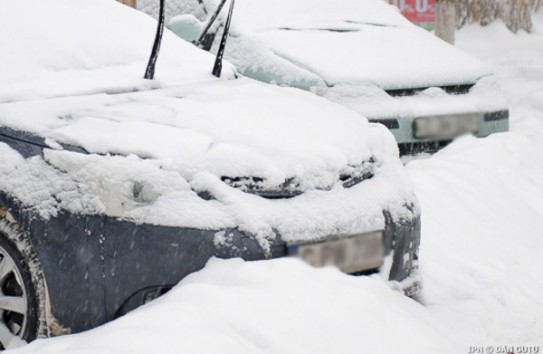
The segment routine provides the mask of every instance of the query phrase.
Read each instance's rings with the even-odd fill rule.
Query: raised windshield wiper
[[[160,0],[159,15],[157,30],[150,58],[149,59],[145,73],[144,78],[152,80],[154,78],[156,62],[157,61],[164,29],[165,12],[164,10],[165,0]],[[220,77],[222,70],[222,61],[227,40],[232,16],[235,3],[235,0],[231,0],[230,6],[219,48],[215,61],[212,73],[215,77]],[[196,41],[193,43],[199,47],[208,33],[211,27],[217,18],[227,0],[221,0],[217,8],[209,20]]]
[[[224,27],[224,29],[219,48],[215,61],[212,73],[214,76],[219,77],[221,76],[222,66],[222,61],[224,53],[229,32],[230,25],[233,12],[233,9],[235,4],[235,0],[229,0],[231,1],[229,10],[227,18]]]
[[[156,62],[158,58],[164,27],[165,14],[164,7],[165,0],[160,0],[159,13],[159,17],[157,31],[151,53],[144,76],[145,80],[146,79],[152,80],[154,78]]]
[[[197,40],[193,42],[195,43],[193,44],[203,49],[202,44],[209,31],[217,18],[223,7],[226,2],[226,0],[221,0],[218,7],[209,19],[200,34]]]

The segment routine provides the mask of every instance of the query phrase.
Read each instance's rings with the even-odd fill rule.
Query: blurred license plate
[[[424,117],[415,119],[415,137],[419,138],[441,140],[449,140],[466,133],[475,133],[478,131],[477,120],[477,114],[473,113],[466,114],[462,114]]]
[[[316,267],[329,266],[335,266],[344,272],[349,273],[354,273],[377,268],[383,265],[384,261],[384,254],[383,231],[377,231],[364,234],[352,235],[324,242],[293,245],[288,248],[289,255],[299,257],[309,264]]]

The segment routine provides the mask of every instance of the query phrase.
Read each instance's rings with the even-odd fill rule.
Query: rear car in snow
[[[465,133],[483,137],[492,133],[507,131],[509,114],[506,101],[500,92],[489,69],[480,61],[407,21],[395,7],[381,0],[341,0],[237,0],[229,42],[224,56],[244,75],[265,82],[305,89],[351,108],[372,121],[381,123],[391,130],[403,152],[436,148]],[[205,49],[215,52],[219,41],[215,34],[220,32],[225,16],[221,14],[205,35],[203,30],[223,0],[182,0],[175,9],[183,13],[169,20],[169,26],[175,33]]]
[[[0,22],[12,30],[0,34],[0,187],[0,343],[5,349],[23,339],[82,331],[110,321],[166,292],[186,275],[202,268],[211,257],[258,260],[295,255],[316,266],[333,265],[350,274],[378,272],[393,286],[411,296],[420,288],[417,262],[420,233],[419,210],[410,180],[404,172],[393,137],[382,125],[370,124],[353,111],[301,90],[268,85],[246,78],[236,78],[233,67],[225,62],[220,79],[210,74],[215,57],[165,31],[155,81],[142,78],[156,26],[154,19],[110,0],[75,0],[11,1],[0,1]]]

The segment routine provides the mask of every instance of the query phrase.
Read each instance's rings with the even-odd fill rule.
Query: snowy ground
[[[501,346],[543,346],[543,205],[543,36],[543,13],[537,17],[534,34],[510,35],[499,22],[487,28],[469,27],[458,33],[458,45],[492,64],[511,103],[511,132],[492,136],[486,139],[463,137],[432,157],[411,161],[407,165],[421,203],[423,218],[422,268],[425,287],[417,302],[392,291],[379,277],[350,277],[331,269],[313,269],[297,261],[286,259],[273,261],[246,263],[239,260],[212,260],[204,270],[185,279],[172,292],[139,310],[103,327],[78,335],[38,341],[21,349],[17,353],[252,353],[469,353],[471,346],[491,346],[498,353]]]

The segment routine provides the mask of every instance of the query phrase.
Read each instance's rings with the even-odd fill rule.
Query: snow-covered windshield
[[[226,58],[245,74],[265,81],[282,83],[304,88],[321,85],[320,80],[330,87],[339,84],[372,85],[388,90],[472,84],[480,78],[491,74],[486,65],[455,47],[443,42],[427,31],[415,26],[405,19],[396,8],[381,0],[295,0],[237,0],[232,26],[232,38],[226,50]],[[207,0],[203,2],[208,11],[216,6],[218,0]]]
[[[179,83],[199,82],[213,79],[211,73],[214,57],[165,31],[156,72],[156,81],[143,80],[143,75],[150,53],[156,29],[156,21],[147,15],[110,0],[62,0],[38,1],[22,0],[18,1],[0,0],[0,22],[5,30],[0,31],[0,102],[5,102],[99,92],[111,93],[153,88]],[[222,77],[232,77],[232,67],[226,62]]]

